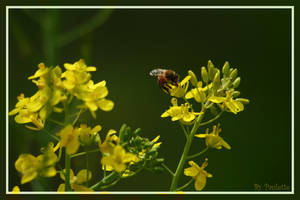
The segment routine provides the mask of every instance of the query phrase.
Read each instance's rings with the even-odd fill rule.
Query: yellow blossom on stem
[[[214,103],[216,103],[222,106],[225,106],[225,110],[226,108],[228,112],[233,112],[231,113],[237,114],[239,112],[244,110],[244,106],[240,101],[234,100],[232,96],[232,92],[228,91],[226,91],[226,97],[213,96],[208,99],[210,101]]]
[[[105,140],[102,144],[100,140],[98,143],[99,148],[102,153],[112,153],[115,146],[119,144],[120,140],[118,136],[115,134],[117,133],[116,130],[110,129],[107,133]]]
[[[187,92],[185,96],[186,99],[190,99],[193,98],[199,103],[205,102],[207,97],[206,98],[206,93],[208,89],[212,87],[212,84],[207,85],[209,86],[202,87],[202,83],[200,80],[197,84],[196,88],[194,88]]]
[[[60,131],[57,135],[60,136],[61,140],[60,142],[61,146],[66,148],[66,153],[68,154],[72,154],[76,153],[80,145],[79,138],[78,140],[79,134],[79,132],[74,130],[74,129],[72,125],[68,125]]]
[[[92,129],[85,124],[81,124],[80,127],[75,129],[76,132],[78,132],[79,138],[80,143],[83,145],[89,145],[93,143],[95,141],[99,141],[100,139],[99,135],[97,133],[103,128],[99,125],[96,126]]]
[[[203,138],[207,139],[205,141],[207,146],[212,148],[221,149],[223,147],[230,150],[231,148],[231,147],[227,142],[223,140],[223,138],[219,136],[220,131],[221,133],[221,128],[219,128],[219,124],[218,126],[213,126],[213,130],[210,134],[208,127],[205,134],[196,134],[195,137]]]
[[[101,160],[101,163],[102,165],[111,166],[115,171],[120,172],[124,171],[125,170],[127,166],[126,164],[132,161],[136,162],[135,161],[139,160],[137,156],[129,152],[126,152],[124,148],[122,146],[118,145],[116,146],[115,146],[112,153],[107,156],[103,156]]]
[[[74,63],[75,64],[65,63],[64,66],[66,69],[67,70],[63,73],[62,74],[62,78],[64,78],[63,83],[64,88],[68,90],[71,94],[76,95],[76,94],[80,89],[82,86],[83,85],[84,85],[89,81],[91,77],[90,71],[96,71],[96,67],[90,66],[91,67],[86,66],[86,65],[83,59],[80,59],[80,60]]]
[[[83,107],[87,107],[90,111],[93,117],[95,117],[95,111],[99,108],[104,111],[110,111],[112,110],[114,106],[114,102],[110,100],[105,99],[105,98],[108,94],[108,90],[106,86],[106,81],[102,81],[96,84],[95,85],[91,79],[86,86],[86,88],[79,93],[78,97],[84,101],[84,106],[80,106]]]
[[[173,105],[166,111],[161,115],[162,118],[170,116],[172,121],[182,120],[184,122],[190,122],[194,120],[197,114],[198,115],[200,114],[192,111],[191,112],[191,108],[189,104],[188,103],[182,104],[180,105],[182,106],[178,106],[176,98],[172,98],[171,102]]]
[[[187,76],[180,82],[179,82],[177,86],[170,84],[167,85],[170,87],[169,92],[171,96],[174,96],[179,98],[184,96],[187,90],[189,85],[189,81],[191,78],[191,76],[187,75],[189,76]]]
[[[71,188],[75,191],[82,191],[91,192],[94,190],[83,185],[85,182],[89,181],[92,177],[92,172],[86,169],[83,169],[78,172],[75,177],[73,170],[71,168],[70,171],[70,180]],[[59,192],[64,192],[65,190],[65,184],[60,184],[57,190]],[[64,174],[66,170],[64,169],[60,174],[61,179],[65,181],[65,176]]]
[[[29,182],[36,178],[38,176],[47,177],[51,177],[56,175],[55,163],[57,162],[57,157],[55,153],[54,152],[53,143],[49,143],[47,148],[42,149],[43,152],[44,153],[36,157],[30,154],[21,154],[18,158],[15,163],[15,167],[17,171],[18,171],[22,174],[21,183],[22,184]]]
[[[194,186],[197,191],[199,191],[203,189],[205,187],[206,183],[206,179],[207,177],[210,178],[212,177],[212,174],[209,173],[205,170],[203,170],[207,167],[208,163],[208,160],[207,157],[201,167],[198,165],[193,161],[189,161],[189,164],[191,167],[184,169],[184,174],[187,176],[191,176],[194,180],[195,178],[195,182]]]

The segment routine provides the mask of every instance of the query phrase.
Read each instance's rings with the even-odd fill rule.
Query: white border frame
[[[261,194],[259,195],[268,194],[294,194],[294,6],[6,6],[6,194],[12,194],[12,192],[8,191],[9,187],[9,182],[8,178],[9,170],[9,158],[8,160],[9,144],[8,135],[9,129],[8,125],[9,117],[8,119],[9,99],[9,88],[8,84],[9,76],[9,34],[8,26],[9,20],[9,9],[75,9],[290,9],[291,11],[291,77],[291,92],[292,96],[291,103],[291,114],[292,119],[291,123],[292,133],[291,137],[292,141],[291,146],[291,177],[291,191],[258,191],[260,192],[252,191],[240,191],[236,192],[232,191],[203,191],[199,192],[193,191],[179,192],[157,191],[150,192],[132,191],[123,191],[101,192],[65,192],[65,194],[197,194],[201,195],[210,194],[228,194],[226,195],[235,194],[239,195],[242,194]],[[20,194],[60,194],[56,192],[22,192],[21,190]]]

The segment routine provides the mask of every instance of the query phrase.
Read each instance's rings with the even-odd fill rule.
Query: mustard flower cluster
[[[25,97],[23,93],[18,97],[18,101],[15,107],[8,115],[15,115],[15,122],[23,124],[33,123],[25,126],[31,130],[42,131],[48,134],[52,139],[56,140],[56,145],[51,141],[48,146],[41,149],[42,154],[37,156],[30,154],[21,154],[15,162],[15,168],[22,175],[21,180],[21,184],[25,184],[39,177],[52,177],[59,175],[63,182],[57,188],[57,192],[72,191],[79,191],[90,192],[107,188],[112,186],[122,179],[131,177],[138,173],[144,169],[156,172],[163,170],[161,166],[163,159],[158,157],[158,150],[161,142],[158,142],[159,136],[151,141],[139,135],[140,129],[132,131],[131,128],[124,124],[118,133],[116,130],[110,129],[106,135],[101,134],[102,126],[98,125],[91,127],[86,124],[77,124],[78,119],[84,111],[89,110],[92,116],[96,117],[96,110],[109,111],[113,109],[114,105],[113,101],[106,99],[108,92],[105,80],[95,83],[91,78],[91,72],[96,71],[95,67],[86,65],[82,59],[72,64],[67,63],[63,65],[66,70],[63,72],[59,66],[53,67],[47,67],[42,63],[38,65],[39,69],[31,76],[27,78],[37,85],[38,90],[32,97]],[[96,173],[102,170],[103,178],[93,185],[90,184],[92,176],[92,169],[88,169],[88,155],[92,153],[100,153],[99,168]],[[86,168],[79,170],[75,175],[71,165],[71,159],[80,156],[85,156]],[[64,114],[64,120],[56,120],[52,118],[52,112],[56,112]],[[50,131],[45,125],[48,119],[56,127]],[[19,193],[20,189],[18,185],[13,188],[13,193]],[[77,110],[73,113],[69,112],[70,109]],[[62,163],[63,157],[63,153],[65,157]]]
[[[98,108],[105,111],[109,111],[113,109],[114,105],[113,101],[105,99],[108,94],[108,90],[106,86],[106,81],[102,81],[98,83],[94,84],[93,80],[91,80],[91,74],[88,72],[96,71],[96,67],[86,66],[85,62],[81,59],[73,64],[65,63],[63,67],[67,70],[63,72],[59,66],[53,67],[46,67],[44,63],[40,63],[37,70],[34,75],[27,77],[37,86],[38,90],[32,97],[27,97],[22,93],[17,97],[18,101],[13,110],[9,112],[9,115],[16,115],[14,120],[18,123],[23,124],[31,123],[35,126],[26,125],[27,128],[34,130],[40,130],[44,128],[46,120],[52,112],[60,112],[65,111],[63,107],[66,104],[67,100],[71,100],[73,96],[82,102],[81,108],[88,108],[94,117],[96,116],[95,112]]]
[[[237,89],[240,83],[241,79],[238,75],[238,70],[230,67],[228,62],[225,63],[221,71],[209,60],[207,66],[202,66],[200,76],[197,77],[193,71],[189,70],[187,76],[181,81],[175,84],[171,81],[167,83],[168,93],[171,97],[171,107],[161,114],[162,118],[170,117],[172,121],[179,121],[186,136],[187,141],[186,146],[176,172],[172,180],[171,190],[178,190],[177,186],[180,174],[186,161],[201,155],[209,148],[221,149],[223,147],[227,149],[231,149],[231,147],[219,134],[221,131],[220,124],[213,126],[213,130],[210,134],[207,127],[205,134],[196,134],[196,132],[200,126],[203,126],[208,124],[219,118],[223,112],[228,112],[236,114],[244,110],[244,104],[248,104],[250,100],[243,98],[239,98],[240,93]],[[212,175],[206,172],[204,169],[208,164],[207,158],[200,168],[194,161],[187,162],[192,166],[185,169],[183,173],[187,176],[191,176],[195,181],[195,190],[201,190],[205,187],[206,181],[206,177],[212,177]],[[196,137],[205,139],[206,148],[197,154],[189,156],[187,154],[192,142],[194,136]],[[202,122],[204,118],[208,120],[206,122]],[[192,128],[190,132],[188,131],[190,125]],[[181,100],[181,104],[177,103]]]

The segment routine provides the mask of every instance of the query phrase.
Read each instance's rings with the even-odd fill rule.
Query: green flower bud
[[[201,74],[203,82],[208,83],[209,79],[207,69],[206,71],[206,67],[203,66],[201,69]]]
[[[232,81],[233,80],[237,77],[238,71],[239,70],[235,69],[230,73],[230,77]]]
[[[196,76],[192,70],[189,70],[188,73],[191,77],[190,80],[191,84],[195,87],[197,87],[197,85],[198,81]]]
[[[243,104],[248,104],[251,102],[247,99],[243,98],[238,98],[234,100],[241,102]]]
[[[227,60],[224,64],[223,69],[222,67],[222,71],[224,75],[225,76],[229,76],[229,74],[230,66],[228,61]]]
[[[219,70],[215,70],[217,71],[214,77],[213,82],[213,86],[216,90],[217,89],[219,88],[221,84],[220,77],[220,71]]]
[[[236,88],[239,86],[241,79],[242,78],[238,77],[234,80],[233,85],[233,87]]]
[[[213,81],[214,79],[214,75],[215,77],[216,70],[212,62],[209,60],[208,62],[207,69],[208,67],[208,71],[209,79]]]
[[[240,93],[239,91],[234,91],[232,95],[234,99],[235,98],[237,97],[241,94]]]

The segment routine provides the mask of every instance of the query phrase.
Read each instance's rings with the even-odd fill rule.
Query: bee
[[[157,78],[158,84],[164,92],[170,94],[169,90],[173,88],[169,85],[178,86],[179,80],[179,76],[175,71],[167,69],[161,69],[157,68],[159,69],[155,69],[150,72],[150,76],[158,77]]]

